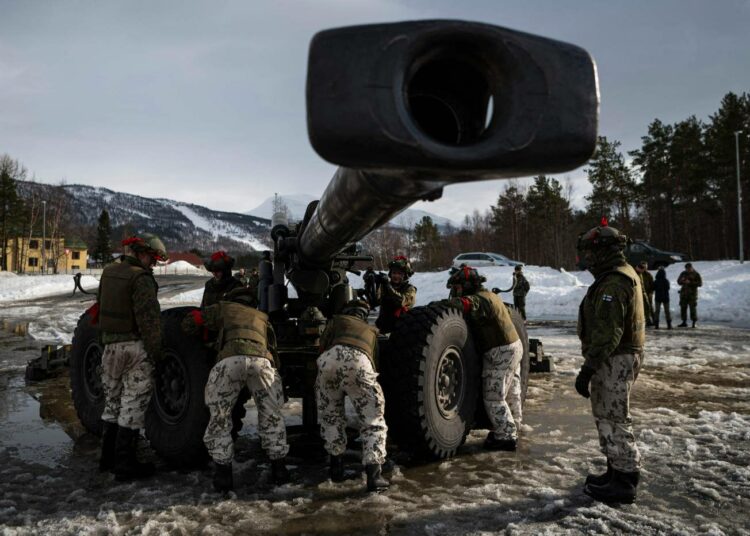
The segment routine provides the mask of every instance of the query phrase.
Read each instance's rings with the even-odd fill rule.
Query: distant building
[[[184,261],[198,268],[202,268],[204,264],[203,260],[197,255],[193,253],[189,252],[168,252],[169,260],[167,264],[168,265],[178,261]]]
[[[78,238],[60,238],[43,240],[39,237],[14,237],[8,239],[5,247],[6,263],[9,270],[21,273],[37,273],[43,271],[43,265],[46,260],[48,273],[73,272],[85,269],[87,265],[88,254],[86,244]]]

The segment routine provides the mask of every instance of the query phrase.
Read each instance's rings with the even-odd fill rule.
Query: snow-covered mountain
[[[429,216],[436,225],[441,229],[448,226],[457,227],[461,226],[450,219],[422,210],[410,208],[401,213],[391,220],[391,224],[403,228],[411,228],[425,216]],[[287,195],[279,196],[280,200],[287,206],[289,217],[293,220],[301,220],[309,203],[319,198],[308,194],[291,194]],[[272,218],[274,197],[269,197],[256,207],[245,214],[267,219]]]
[[[70,215],[72,225],[95,226],[103,208],[108,210],[114,237],[120,237],[125,232],[153,232],[160,236],[171,251],[183,251],[195,248],[205,252],[224,249],[235,254],[268,249],[270,221],[264,218],[243,214],[218,211],[201,206],[162,198],[153,199],[107,189],[83,185],[72,185],[54,186],[21,181],[18,185],[19,194],[24,197],[30,197],[33,191],[42,191],[49,198],[51,194],[48,190],[56,188],[55,196],[65,193],[66,213]]]

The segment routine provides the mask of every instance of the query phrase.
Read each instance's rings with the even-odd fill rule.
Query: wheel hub
[[[168,352],[159,367],[155,389],[156,408],[162,420],[173,423],[179,421],[188,407],[187,371],[181,361],[176,355]]]
[[[96,343],[91,343],[86,349],[84,353],[84,362],[83,366],[84,374],[84,388],[88,399],[94,401],[103,397],[103,390],[101,378],[102,360],[102,348]]]
[[[465,375],[460,350],[452,346],[445,349],[438,362],[437,367],[437,372],[435,380],[435,389],[436,405],[443,418],[450,419],[456,416],[464,395],[464,389]]]

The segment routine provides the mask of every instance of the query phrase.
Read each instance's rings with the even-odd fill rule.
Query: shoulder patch
[[[607,294],[603,294],[602,299],[602,301],[607,302],[612,302],[614,298],[613,297],[613,296]]]

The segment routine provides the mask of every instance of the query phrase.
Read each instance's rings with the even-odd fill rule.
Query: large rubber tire
[[[103,349],[99,341],[99,332],[98,327],[91,325],[91,317],[87,312],[80,317],[74,332],[70,360],[70,378],[72,398],[77,415],[86,430],[95,435],[102,435],[102,424],[101,417],[104,406],[104,395],[101,380],[101,360]]]
[[[209,419],[209,413],[204,400],[204,389],[211,369],[215,361],[215,355],[199,337],[186,335],[181,329],[180,324],[185,315],[195,307],[180,307],[162,312],[162,334],[165,356],[156,366],[154,392],[146,417],[146,435],[155,451],[171,465],[182,468],[197,467],[206,463],[208,455],[202,439]]]
[[[380,366],[382,382],[386,397],[386,419],[392,436],[399,447],[420,458],[437,459],[452,457],[464,442],[472,426],[478,400],[477,393],[481,393],[481,362],[464,318],[459,310],[439,303],[413,309],[399,319],[389,341],[387,354],[382,356]]]

